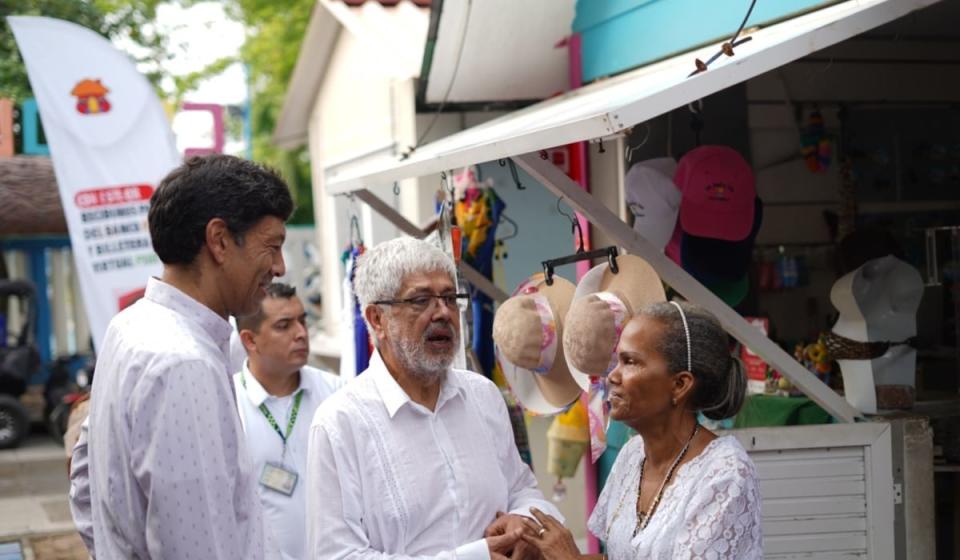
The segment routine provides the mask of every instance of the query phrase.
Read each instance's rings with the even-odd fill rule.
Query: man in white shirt
[[[319,407],[311,426],[308,460],[308,559],[424,558],[481,560],[527,554],[520,536],[526,528],[522,515],[528,515],[531,506],[559,517],[557,509],[543,498],[532,473],[519,457],[505,404],[498,388],[481,374],[450,368],[459,344],[459,303],[468,296],[456,293],[454,264],[441,250],[423,241],[401,237],[369,249],[359,260],[354,286],[377,349],[369,368]]]
[[[343,385],[339,377],[306,365],[309,352],[309,339],[304,308],[293,287],[283,283],[272,283],[258,313],[237,320],[240,337],[248,357],[242,368],[233,378],[240,418],[258,479],[258,490],[268,525],[277,539],[284,560],[302,560],[305,555],[306,501],[307,447],[310,422],[319,404]]]
[[[151,198],[148,220],[153,246],[164,267],[162,277],[148,279],[144,298],[112,318],[98,356],[87,430],[75,448],[87,453],[89,461],[73,461],[88,468],[89,481],[80,472],[72,473],[71,504],[80,515],[78,527],[93,527],[85,542],[95,543],[98,558],[257,559],[277,556],[265,532],[261,505],[255,489],[256,479],[242,434],[228,367],[230,325],[225,317],[256,312],[273,278],[285,272],[281,249],[293,203],[287,186],[277,174],[256,164],[230,156],[217,155],[191,159],[165,177]],[[90,524],[83,519],[86,495],[89,499]]]

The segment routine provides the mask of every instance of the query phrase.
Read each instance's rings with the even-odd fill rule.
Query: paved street
[[[34,434],[18,449],[0,451],[0,560],[34,559],[39,560],[70,560],[86,558],[85,550],[74,530],[67,501],[68,483],[64,450],[44,434]]]

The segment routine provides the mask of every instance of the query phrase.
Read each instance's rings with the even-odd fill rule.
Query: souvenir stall
[[[738,44],[734,58],[715,44],[598,82],[423,146],[401,159],[391,157],[328,174],[328,192],[356,195],[407,234],[424,234],[368,190],[410,177],[442,173],[451,182],[455,169],[505,158],[584,217],[615,246],[591,251],[580,242],[575,255],[542,254],[544,273],[533,275],[510,298],[485,278],[466,280],[501,304],[491,329],[508,382],[523,406],[536,412],[560,415],[549,433],[556,458],[582,453],[588,441],[595,460],[605,445],[601,374],[608,370],[612,348],[598,348],[596,335],[585,345],[576,333],[597,333],[618,319],[585,310],[577,315],[596,319],[590,324],[572,324],[568,319],[577,305],[597,305],[597,295],[616,284],[620,294],[640,285],[639,293],[626,293],[626,309],[667,298],[662,286],[711,311],[743,348],[745,361],[759,369],[769,366],[813,404],[834,422],[815,426],[740,428],[732,431],[755,460],[760,477],[766,558],[927,558],[930,522],[925,506],[933,494],[927,480],[905,459],[924,445],[922,438],[910,438],[910,421],[871,416],[872,380],[887,378],[895,393],[910,384],[898,378],[899,365],[880,376],[864,369],[862,356],[884,354],[891,347],[909,347],[910,323],[889,314],[892,309],[909,317],[916,295],[908,290],[894,301],[884,295],[885,278],[917,278],[891,259],[867,259],[838,282],[831,297],[842,316],[832,336],[789,353],[768,337],[763,322],[746,318],[733,309],[744,299],[747,269],[754,254],[754,238],[766,212],[736,152],[721,146],[700,146],[678,162],[654,160],[630,169],[624,180],[634,228],[550,161],[548,148],[573,142],[596,141],[622,147],[622,139],[656,117],[900,17],[931,2],[868,1],[850,0],[750,32],[748,44]],[[816,375],[822,345],[857,363],[844,370],[846,399]],[[602,261],[574,285],[554,275],[554,268],[586,259]],[[820,165],[827,156],[813,119],[804,143],[810,165]],[[727,182],[715,182],[702,175],[711,160],[720,160]],[[560,459],[551,472],[561,478],[570,472]],[[777,277],[788,283],[794,275],[788,263]],[[653,186],[645,190],[629,189],[631,182]],[[889,328],[882,333],[869,326],[878,323]],[[588,417],[589,437],[579,428]],[[715,214],[722,206],[730,215]],[[723,254],[722,264],[710,259]]]

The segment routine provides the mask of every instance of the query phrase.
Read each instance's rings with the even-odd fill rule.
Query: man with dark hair
[[[268,526],[276,537],[284,560],[299,560],[305,558],[306,486],[302,478],[309,476],[306,465],[309,427],[317,406],[344,384],[339,377],[306,365],[309,349],[305,309],[292,286],[274,282],[269,287],[258,312],[238,320],[238,329],[248,357],[241,370],[233,376],[240,417],[255,470],[259,475],[258,489]]]
[[[108,326],[94,376],[88,436],[90,510],[92,517],[92,541],[100,558],[258,559],[277,555],[265,531],[262,510],[255,488],[256,479],[236,411],[228,367],[229,315],[243,316],[256,312],[273,278],[285,272],[281,248],[293,204],[288,188],[277,174],[259,165],[230,156],[217,155],[190,160],[167,175],[152,196],[148,218],[153,246],[164,266],[161,278],[149,278],[143,299],[116,315]],[[82,496],[84,480],[74,477],[71,496]]]

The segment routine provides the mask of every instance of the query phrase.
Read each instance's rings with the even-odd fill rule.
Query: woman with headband
[[[610,416],[636,430],[639,435],[628,442],[618,456],[588,524],[589,530],[604,542],[609,560],[644,559],[725,559],[748,560],[761,558],[760,497],[755,467],[743,447],[733,436],[719,437],[697,423],[697,412],[715,420],[734,416],[744,401],[746,379],[742,364],[730,354],[728,337],[716,319],[703,308],[688,303],[668,302],[646,306],[626,324],[618,345],[618,365],[608,376]],[[538,548],[546,560],[582,558],[570,532],[550,516],[534,510],[539,524],[529,521],[535,534],[522,537]]]

